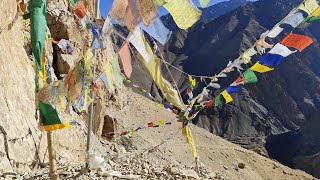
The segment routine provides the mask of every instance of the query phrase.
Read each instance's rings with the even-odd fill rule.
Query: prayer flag
[[[158,17],[158,13],[157,12],[156,7],[153,0],[135,0],[135,3],[137,7],[139,13],[143,23],[145,26],[149,26],[151,24],[154,19]]]
[[[233,101],[233,100],[232,96],[225,90],[221,92],[221,94],[224,98],[227,104],[228,103]]]
[[[83,2],[82,2],[78,3],[78,4],[75,10],[74,11],[75,16],[79,18],[79,19],[83,19],[87,14],[87,11],[85,6]]]
[[[204,104],[205,107],[209,107],[213,106],[215,102],[215,98],[212,99]]]
[[[221,103],[220,98],[220,93],[216,98],[215,96],[215,101],[214,105],[217,107],[218,105],[219,107]]]
[[[201,11],[195,7],[195,6],[192,1],[188,0],[168,0],[170,1],[166,1],[166,2],[163,6],[166,8],[173,18],[175,22],[180,29],[187,29],[193,25],[199,19],[201,15]]]
[[[129,78],[131,77],[132,71],[132,63],[130,50],[128,45],[127,42],[124,42],[124,43],[121,47],[119,51],[119,55],[121,59],[125,75]]]
[[[148,61],[141,54],[137,54],[137,58],[146,67],[156,84],[159,88],[164,96],[167,100],[168,101],[175,106],[180,109],[184,109],[184,105],[178,94],[179,92],[173,88],[171,84],[161,75],[160,65],[161,65],[160,59],[153,55],[152,50],[150,46],[147,43],[143,36],[140,36],[141,40],[143,44],[141,45],[144,47],[144,51],[142,51],[153,57],[153,58]]]
[[[159,125],[165,125],[166,123],[166,121],[162,119],[160,120],[159,121]]]
[[[244,84],[252,83],[256,83],[258,81],[257,77],[254,72],[250,69],[247,69],[243,74]]]
[[[170,37],[172,32],[167,29],[163,24],[160,18],[156,18],[151,25],[147,26],[143,25],[144,24],[140,23],[140,27],[145,31],[151,36],[154,38],[163,45],[165,45],[167,41],[168,41]]]
[[[257,62],[250,68],[253,72],[254,71],[261,73],[264,73],[270,71],[275,69],[273,68],[271,68],[267,66],[263,65],[258,62]]]
[[[151,49],[150,47],[150,51],[147,51],[147,47],[146,45],[147,43],[145,42],[143,34],[140,28],[138,26],[130,36],[129,34],[129,39],[128,37],[129,42],[133,44],[133,45],[141,55],[143,58],[147,63],[152,60],[153,56],[153,54]]]
[[[316,0],[305,0],[298,8],[306,12],[306,13],[310,14],[318,8],[319,6]]]
[[[278,54],[268,54],[270,53],[266,54],[261,58],[259,62],[264,64],[265,65],[270,66],[268,67],[273,67],[280,64],[281,61],[284,57]]]
[[[30,18],[30,23],[31,37],[32,53],[35,59],[35,60],[37,67],[37,71],[42,71],[42,69],[41,62],[44,48],[44,44],[46,33],[46,0],[33,0],[29,2]]]
[[[285,19],[282,23],[283,24],[288,24],[292,26],[294,28],[295,28],[303,22],[305,18],[302,13],[303,12],[296,12],[292,14]]]
[[[310,37],[302,35],[291,33],[290,33],[280,41],[280,43],[286,46],[295,48],[301,52],[303,50],[311,44],[313,43],[313,41]]]
[[[286,57],[296,52],[297,51],[292,51],[285,46],[279,43],[278,43],[267,53],[271,54],[275,54],[282,55],[280,56]]]
[[[123,81],[123,79],[120,68],[118,58],[118,54],[116,54],[112,59],[111,57],[110,62],[112,66],[113,72],[114,77],[113,75],[114,80],[113,78],[113,83],[118,87],[120,87]]]
[[[236,92],[240,90],[240,87],[236,87],[230,86],[226,89],[227,93],[231,94]]]
[[[200,5],[202,8],[206,8],[209,4],[211,1],[212,0],[199,0]]]
[[[277,37],[283,30],[284,29],[278,26],[280,25],[275,26],[270,32],[269,30],[269,33],[267,35],[268,37],[273,38]]]
[[[123,1],[128,1],[128,5],[126,9],[126,12],[123,18],[124,21],[128,29],[132,32],[133,32],[135,27],[138,25],[140,20],[138,11],[137,10],[132,1],[133,0],[125,0]]]
[[[61,123],[60,119],[56,110],[56,109],[53,108],[52,105],[43,103],[44,102],[39,101],[39,107],[41,115],[43,126],[46,132],[47,131],[51,131],[61,129],[65,127],[70,127],[70,124],[67,124]]]
[[[184,127],[187,139],[192,153],[193,158],[196,158],[197,157],[197,153],[195,144],[192,133],[191,132],[191,128],[188,126],[190,125]]]

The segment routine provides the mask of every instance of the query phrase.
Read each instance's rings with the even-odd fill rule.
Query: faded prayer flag
[[[147,27],[141,23],[140,22],[140,27],[145,31],[151,36],[154,38],[163,45],[165,45],[167,41],[168,41],[170,37],[172,32],[167,29],[163,24],[160,18],[156,18],[153,22],[152,24]]]
[[[140,28],[138,26],[130,36],[129,34],[129,39],[128,37],[129,42],[133,44],[133,45],[141,55],[143,58],[147,63],[152,60],[153,56],[152,50],[151,50],[148,52],[146,48],[147,48],[145,43],[144,42],[144,36]]]
[[[201,11],[198,9],[196,7],[191,0],[169,0],[163,5],[169,12],[173,18],[175,22],[180,29],[187,29],[193,25],[199,19],[201,15]]]
[[[267,35],[267,37],[274,38],[278,36],[283,30],[283,28],[279,27],[279,25],[275,26]]]
[[[136,5],[141,18],[144,25],[147,26],[151,25],[152,21],[159,16],[158,15],[156,8],[156,7],[153,0],[135,0]]]
[[[305,0],[298,8],[306,12],[306,13],[310,14],[318,8],[319,6],[316,0]]]
[[[209,4],[211,1],[212,0],[199,0],[200,5],[202,8],[206,8]]]
[[[288,24],[292,26],[294,28],[295,28],[305,20],[305,18],[302,13],[303,12],[296,12],[292,14],[285,19],[282,23],[284,24]]]

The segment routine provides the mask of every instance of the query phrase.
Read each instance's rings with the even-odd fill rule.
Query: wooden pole
[[[55,180],[57,179],[56,170],[56,161],[55,156],[54,152],[55,154],[52,144],[52,132],[50,131],[48,131],[47,134],[48,151],[49,156],[49,160],[50,174],[50,180]]]
[[[199,156],[195,157],[195,170],[199,175],[200,170],[199,172],[199,161],[198,157]]]

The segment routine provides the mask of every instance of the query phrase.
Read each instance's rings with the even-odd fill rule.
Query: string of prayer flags
[[[127,135],[131,133],[134,133],[141,130],[149,128],[155,128],[163,126],[172,125],[172,120],[168,121],[164,120],[165,119],[160,119],[157,124],[153,122],[150,122],[145,125],[141,126],[137,128],[135,128],[128,130],[120,132],[110,132],[109,135],[112,136],[117,136],[115,135],[123,136]]]
[[[200,6],[203,8],[209,7],[208,6],[211,1],[212,0],[199,0]]]
[[[225,90],[221,92],[221,94],[224,98],[227,104],[228,103],[233,101],[233,100],[232,96]]]
[[[169,0],[163,5],[168,11],[170,13],[178,27],[185,30],[192,26],[195,22],[197,22],[201,15],[201,11],[195,7],[195,5],[189,0]]]
[[[302,35],[296,34],[290,32],[289,34],[280,41],[280,43],[286,46],[295,48],[296,49],[300,52],[302,51],[311,44],[313,43],[313,41],[310,37]]]
[[[304,17],[302,12],[296,12],[292,14],[281,23],[284,24],[288,24],[294,28],[295,28],[302,23],[305,19],[305,17]]]
[[[122,63],[125,75],[129,78],[131,77],[132,71],[132,62],[130,50],[128,45],[127,42],[124,42],[121,47],[118,53],[119,53],[120,58]]]
[[[67,124],[61,123],[61,121],[56,110],[56,109],[53,108],[52,105],[43,103],[44,102],[39,101],[39,107],[41,115],[43,126],[46,132],[47,131],[52,131],[60,129],[67,127],[70,127],[70,124]]]
[[[272,38],[274,38],[278,36],[283,30],[283,28],[282,28],[278,25],[276,26],[272,29],[272,30],[268,32],[267,37]]]
[[[139,13],[143,24],[146,26],[150,26],[153,20],[157,18],[158,16],[158,15],[155,4],[154,4],[153,0],[135,0],[135,3],[137,7]]]
[[[256,62],[250,69],[253,71],[255,71],[260,73],[264,73],[268,72],[272,70],[274,70],[274,68],[271,68],[262,64],[258,62]]]
[[[319,6],[317,1],[315,0],[305,0],[298,8],[304,11],[309,14],[310,14],[316,10]]]
[[[147,26],[143,25],[145,24],[140,23],[140,27],[152,37],[162,44],[163,45],[165,45],[167,41],[168,41],[170,37],[172,32],[167,29],[162,22],[160,18],[156,18],[151,25]]]
[[[41,63],[43,53],[44,49],[44,43],[46,35],[46,0],[33,0],[29,2],[30,20],[31,39],[32,49],[32,53],[36,63],[38,72],[42,70]]]
[[[138,27],[136,28],[135,28],[134,32],[130,35],[128,39],[130,43],[132,43],[135,48],[136,48],[139,53],[147,63],[153,59],[153,55],[152,50],[148,51],[147,50],[146,44],[144,42],[144,36],[140,28]]]

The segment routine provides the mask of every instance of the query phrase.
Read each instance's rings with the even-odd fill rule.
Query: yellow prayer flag
[[[163,125],[167,122],[166,121],[162,119],[160,120],[159,121],[159,125]]]
[[[197,153],[195,144],[192,133],[191,134],[191,130],[189,126],[185,126],[182,131],[183,132],[183,136],[184,135],[187,137],[188,143],[192,153],[193,158],[196,158],[197,157]]]
[[[311,13],[310,17],[315,16],[320,17],[320,5],[316,10]]]
[[[316,10],[319,6],[316,0],[307,0],[301,4],[298,8],[304,11],[309,14],[310,14]]]
[[[179,28],[183,29],[187,29],[193,25],[199,19],[201,15],[201,11],[195,7],[195,5],[189,0],[167,0],[165,4],[163,5],[169,12],[172,16],[175,22]]]
[[[85,71],[87,76],[92,77],[93,75],[92,69],[95,59],[95,55],[94,57],[92,48],[89,48],[86,52],[84,56],[84,63]]]
[[[160,59],[154,56],[153,55],[152,60],[148,61],[144,60],[142,56],[139,54],[137,54],[137,60],[138,58],[140,62],[142,62],[149,72],[154,81],[159,88],[166,99],[175,106],[180,109],[184,109],[184,105],[182,101],[179,97],[177,90],[175,90],[169,82],[162,76],[160,68],[161,64]],[[142,38],[145,45],[146,49],[149,54],[153,54],[152,50],[148,43],[146,41],[143,35]]]
[[[113,72],[112,66],[110,62],[108,62],[104,70],[104,71],[106,75],[109,87],[112,92],[115,90],[115,89],[113,78],[114,80],[113,75],[112,70]]]
[[[258,62],[257,62],[250,68],[253,72],[254,71],[261,73],[264,73],[270,71],[275,69],[273,68],[271,68],[262,64],[261,64]]]
[[[224,98],[226,101],[226,103],[232,102],[233,100],[232,96],[225,90],[221,92],[221,94]]]
[[[66,123],[59,123],[61,124],[46,125],[43,126],[44,130],[47,131],[52,131],[64,128],[68,128],[72,126],[71,125]]]

